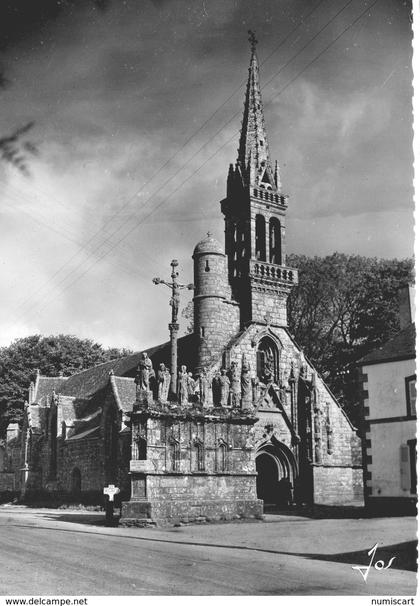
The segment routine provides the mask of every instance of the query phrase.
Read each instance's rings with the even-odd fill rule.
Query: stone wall
[[[204,474],[194,474],[190,475],[180,474],[170,474],[147,475],[147,489],[146,499],[144,503],[133,501],[123,504],[123,525],[129,525],[134,524],[134,520],[140,513],[160,526],[169,523],[209,520],[231,519],[237,517],[262,517],[262,502],[256,499],[256,489],[255,474],[238,475],[220,474],[216,475]]]
[[[237,412],[235,418],[230,412],[220,409],[193,410],[180,406],[176,407],[153,404],[149,407],[133,414],[133,453],[140,457],[131,461],[132,492],[130,501],[123,504],[122,525],[143,524],[150,520],[157,524],[175,523],[182,520],[231,518],[237,516],[262,516],[262,503],[256,498],[255,461],[252,440],[252,428],[256,418]],[[145,451],[141,446],[142,441],[147,442]]]
[[[72,494],[72,473],[75,468],[80,469],[81,483],[81,493],[95,491],[101,493],[105,484],[103,444],[103,439],[100,437],[89,439],[80,439],[72,441],[66,441],[60,445],[59,449],[57,478],[60,490]]]
[[[265,286],[261,284],[256,284],[253,280],[252,285],[252,320],[256,322],[264,322],[268,316],[272,325],[287,326],[287,310],[286,308],[287,294],[283,293],[272,292]]]
[[[361,468],[355,468],[340,466],[326,466],[314,465],[313,469],[314,487],[314,504],[335,505],[363,501],[363,473]]]

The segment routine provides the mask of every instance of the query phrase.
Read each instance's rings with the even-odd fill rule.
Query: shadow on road
[[[296,517],[296,516],[314,519],[350,519],[394,517],[405,517],[412,514],[403,511],[396,511],[376,512],[368,511],[363,504],[351,505],[314,505],[296,506],[285,509],[279,508],[279,506],[269,504],[264,506],[264,514],[276,515]]]
[[[285,551],[240,545],[209,543],[153,537],[144,537],[129,535],[91,532],[87,530],[60,528],[54,528],[35,525],[15,524],[9,524],[16,528],[27,528],[59,532],[80,533],[119,539],[134,540],[146,542],[183,545],[187,546],[231,549],[256,552],[260,552],[281,555],[287,555],[310,559],[359,565],[368,565],[370,559],[367,553],[373,546],[369,546],[364,550],[353,552],[345,552],[334,554],[326,554]],[[379,559],[386,560],[385,566],[390,558],[396,556],[391,568],[415,572],[417,571],[417,540],[397,544],[378,547],[375,562]],[[68,516],[75,522],[75,516]],[[57,520],[56,516],[52,519]],[[84,523],[92,523],[85,521]]]
[[[417,540],[392,545],[380,546],[376,553],[375,562],[379,560],[385,561],[385,567],[391,558],[395,556],[395,560],[392,563],[391,567],[395,569],[405,570],[417,572]],[[334,562],[338,562],[359,565],[368,565],[370,560],[367,551],[359,551],[334,554],[329,554],[295,553],[292,555],[301,556],[307,558]]]

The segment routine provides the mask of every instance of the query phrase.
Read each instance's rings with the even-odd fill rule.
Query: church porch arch
[[[286,507],[291,504],[293,497],[293,489],[297,475],[297,466],[295,457],[291,450],[284,444],[276,439],[275,442],[271,440],[265,442],[258,447],[256,453],[257,489],[257,497],[263,500],[265,506],[273,505],[281,507]]]

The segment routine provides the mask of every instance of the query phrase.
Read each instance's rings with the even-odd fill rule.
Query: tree
[[[181,311],[181,316],[188,321],[188,323],[185,329],[185,334],[191,334],[194,330],[194,310],[193,301],[189,301],[189,302]]]
[[[67,376],[96,365],[132,353],[128,350],[110,349],[105,349],[99,344],[87,339],[80,339],[73,336],[63,335],[43,337],[39,334],[15,340],[10,346],[0,348],[0,436],[4,432],[9,422],[21,420],[24,402],[27,398],[27,392],[30,382],[34,380],[37,368],[44,376],[57,376],[61,373]]]
[[[288,304],[289,327],[297,341],[344,407],[354,423],[359,424],[357,366],[359,359],[391,338],[399,329],[399,288],[413,282],[413,259],[388,260],[335,253],[324,258],[316,257],[312,259],[301,255],[289,255],[288,265],[299,268],[299,284],[291,293]]]

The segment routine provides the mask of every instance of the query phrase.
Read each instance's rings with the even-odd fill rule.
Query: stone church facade
[[[361,500],[363,492],[360,440],[345,413],[288,331],[286,307],[288,295],[298,281],[297,270],[286,266],[285,221],[289,197],[282,192],[278,164],[271,161],[264,119],[256,51],[253,43],[237,161],[229,167],[226,198],[220,203],[225,223],[224,247],[210,233],[194,248],[194,331],[177,342],[178,368],[173,368],[174,352],[168,343],[85,371],[70,377],[38,377],[31,387],[21,437],[19,484],[23,492],[40,491],[101,499],[103,487],[110,482],[121,487],[123,523],[129,524],[148,519],[158,523],[178,520],[261,515],[263,503],[287,505],[292,499],[298,503],[341,504]],[[168,390],[178,379],[176,392]]]

